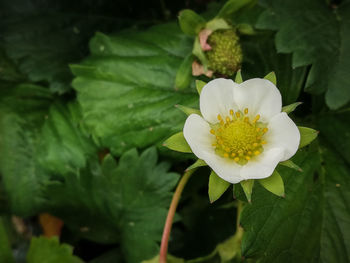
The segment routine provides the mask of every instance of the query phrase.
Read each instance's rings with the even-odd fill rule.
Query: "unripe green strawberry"
[[[242,60],[242,50],[239,42],[239,38],[234,29],[228,29],[226,30],[218,30],[213,32],[209,37],[207,41],[210,46],[211,46],[211,50],[205,52],[209,62],[209,69],[213,70],[216,73],[228,76],[232,75],[240,69]]]

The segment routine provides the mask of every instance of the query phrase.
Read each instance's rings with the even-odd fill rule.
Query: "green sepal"
[[[264,79],[268,80],[274,84],[275,85],[277,85],[277,81],[275,72],[271,71],[273,72],[271,72],[264,77]]]
[[[200,115],[201,117],[201,113],[200,110],[191,108],[189,107],[177,104],[177,105],[174,106],[179,109],[187,115],[196,114]]]
[[[235,77],[235,81],[238,85],[239,84],[243,82],[242,74],[241,76],[241,70],[238,70]]]
[[[245,7],[249,7],[255,4],[256,0],[230,0],[225,3],[225,4],[220,10],[217,16],[218,17],[228,17],[235,13],[241,9]]]
[[[279,164],[287,167],[298,171],[301,172],[303,171],[299,166],[292,161],[291,160],[288,160],[284,161],[279,163]]]
[[[298,127],[300,134],[300,140],[299,149],[309,144],[317,137],[319,132],[313,129],[306,127],[302,127],[298,126]]]
[[[186,171],[189,171],[196,168],[200,167],[207,166],[206,162],[204,160],[198,159],[197,160],[197,161],[187,168]]]
[[[192,79],[192,64],[194,60],[194,58],[192,54],[189,54],[183,61],[180,66],[176,74],[175,83],[175,89],[178,90],[182,90],[190,86],[190,83]]]
[[[209,184],[208,191],[210,202],[212,203],[219,199],[222,195],[227,189],[229,187],[230,183],[222,179],[213,171],[212,171],[209,178]]]
[[[210,30],[214,32],[214,31],[224,29],[230,29],[232,28],[225,20],[220,18],[218,20],[217,18],[212,20],[211,20],[207,23],[205,28]]]
[[[208,66],[208,61],[200,45],[199,38],[200,37],[196,37],[194,43],[192,53],[194,55],[198,58],[202,65],[205,71],[207,70]]]
[[[196,88],[199,95],[200,95],[201,92],[203,88],[207,83],[203,81],[199,80],[196,80]]]
[[[288,114],[294,111],[298,106],[302,104],[302,102],[295,102],[295,103],[282,107],[282,112],[286,112]]]
[[[188,153],[192,153],[192,152],[187,142],[184,137],[183,132],[180,132],[173,135],[164,142],[163,145],[164,146],[172,150],[180,152]]]
[[[251,200],[251,197],[254,184],[254,179],[248,179],[250,180],[241,181],[240,183],[242,187],[247,199],[250,204]]]
[[[258,180],[259,182],[265,189],[278,196],[283,197],[285,196],[284,188],[284,184],[282,178],[279,173],[275,170],[272,174],[272,175],[266,178]]]
[[[242,24],[238,24],[237,27],[238,32],[243,35],[255,35],[256,33],[256,32],[253,27],[249,24],[244,24],[244,23]]]
[[[181,11],[178,18],[180,27],[181,29],[185,34],[193,36],[198,34],[203,27],[204,27],[206,22],[205,19],[193,11],[189,9],[184,9],[186,10]]]

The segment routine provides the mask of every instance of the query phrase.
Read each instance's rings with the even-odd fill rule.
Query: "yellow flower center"
[[[213,144],[215,148],[216,153],[226,158],[232,159],[239,164],[243,165],[263,151],[263,145],[267,143],[263,139],[264,135],[268,130],[266,124],[257,121],[260,119],[260,115],[256,115],[252,120],[248,116],[248,109],[246,108],[243,112],[230,110],[227,116],[218,115],[219,123],[212,126],[210,133],[214,135],[216,140]]]

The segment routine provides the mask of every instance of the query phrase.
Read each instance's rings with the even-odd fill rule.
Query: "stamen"
[[[260,119],[260,115],[258,115],[260,114],[256,115],[255,119],[254,117],[253,123],[255,123]]]
[[[210,134],[214,135],[216,139],[212,144],[216,152],[223,157],[236,162],[240,165],[244,165],[258,155],[263,151],[263,144],[267,144],[264,137],[268,130],[266,125],[262,126],[263,123],[255,123],[261,118],[258,113],[253,119],[248,116],[249,111],[247,107],[241,110],[243,111],[235,111],[231,109],[224,115],[217,114],[217,118],[219,123],[211,127]]]

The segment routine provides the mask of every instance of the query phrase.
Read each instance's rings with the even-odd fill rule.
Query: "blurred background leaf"
[[[258,28],[274,30],[277,31],[275,40],[277,51],[283,53],[293,53],[293,68],[312,64],[306,83],[305,90],[314,94],[325,93],[325,99],[328,106],[332,109],[336,109],[343,106],[349,102],[350,98],[349,85],[350,87],[350,77],[347,70],[349,68],[350,42],[350,1],[323,1],[313,0],[309,1],[295,0],[280,1],[272,0],[265,0],[260,2],[266,9],[259,18],[257,25]]]
[[[181,90],[175,90],[175,79],[176,73],[186,55],[190,53],[192,48],[192,39],[185,36],[176,24],[166,24],[153,27],[146,31],[126,31],[112,37],[99,33],[91,40],[90,47],[92,55],[81,64],[71,66],[73,73],[77,76],[72,84],[77,92],[79,102],[82,106],[84,121],[94,137],[100,140],[103,147],[108,147],[113,154],[119,155],[133,147],[143,148],[153,144],[160,144],[172,134],[181,130],[186,116],[173,106],[177,104],[188,106],[196,106],[198,97],[192,80],[192,86]]]

